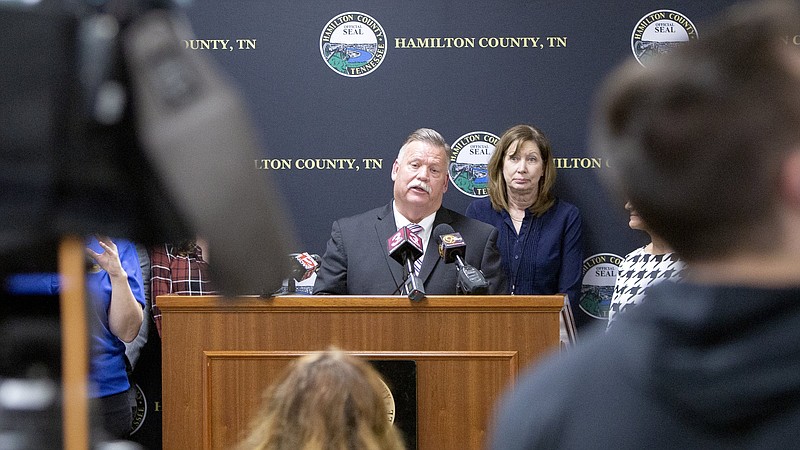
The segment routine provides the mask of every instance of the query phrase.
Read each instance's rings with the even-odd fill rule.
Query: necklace
[[[521,223],[524,221],[526,214],[526,209],[518,210],[512,208],[509,208],[507,210],[509,216],[512,220],[513,221],[517,223]],[[521,213],[521,217],[519,218],[514,217],[514,213],[513,215],[512,210],[515,212]]]

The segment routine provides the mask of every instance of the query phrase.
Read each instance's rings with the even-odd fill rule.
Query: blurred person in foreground
[[[501,258],[496,246],[497,232],[492,226],[469,218],[442,206],[442,200],[449,183],[448,171],[451,149],[439,133],[432,129],[422,128],[413,132],[402,146],[392,167],[393,201],[364,213],[335,221],[313,289],[314,294],[363,295],[390,295],[398,293],[403,285],[403,267],[389,255],[386,241],[402,227],[419,225],[421,231],[417,232],[423,243],[424,252],[417,275],[424,285],[426,294],[451,295],[456,294],[457,269],[455,264],[445,264],[438,252],[438,236],[431,236],[437,225],[445,223],[461,234],[466,245],[465,262],[482,271],[488,284],[488,294],[507,294],[506,279],[501,266]]]
[[[791,38],[800,35],[800,5],[795,2],[757,2],[733,6],[699,38],[641,67],[633,61],[611,75],[601,94],[593,138],[597,147],[613,162],[613,186],[632,202],[648,225],[674,247],[689,267],[682,283],[664,282],[648,290],[648,298],[606,332],[585,341],[573,351],[542,362],[522,377],[502,402],[491,433],[492,449],[573,448],[782,448],[795,446],[800,436],[800,180],[800,49]]]
[[[130,398],[131,388],[126,367],[125,344],[137,338],[143,319],[143,310],[145,305],[144,288],[140,264],[135,244],[125,239],[113,239],[103,236],[87,238],[85,252],[90,264],[86,272],[87,314],[90,336],[89,396],[94,402],[97,414],[91,418],[98,423],[110,437],[117,439],[127,439],[132,429],[133,417]],[[22,273],[7,277],[6,286],[11,294],[32,295],[57,295],[61,293],[62,281],[59,273]]]
[[[250,434],[240,445],[240,449],[288,450],[307,449],[320,450],[324,449],[335,450],[361,449],[368,450],[401,450],[405,448],[399,433],[390,421],[384,401],[385,386],[377,371],[365,361],[337,349],[330,349],[304,356],[293,362],[279,379],[267,389],[262,407],[252,422]]]
[[[679,281],[683,278],[686,267],[684,263],[665,240],[650,229],[630,202],[625,202],[625,208],[629,213],[629,225],[631,229],[644,231],[650,239],[649,243],[632,251],[626,255],[619,268],[610,307],[607,328],[611,327],[614,322],[619,319],[620,315],[635,306],[645,301],[647,288],[666,280]]]
[[[577,307],[582,279],[581,215],[577,207],[554,196],[552,192],[556,178],[556,169],[550,143],[542,131],[533,126],[521,124],[512,127],[503,133],[488,164],[488,197],[475,200],[466,209],[467,216],[493,225],[498,231],[498,247],[510,288],[510,293],[528,295],[567,294],[571,303]]]

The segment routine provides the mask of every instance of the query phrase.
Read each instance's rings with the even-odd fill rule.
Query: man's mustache
[[[426,183],[418,180],[414,180],[408,185],[408,189],[416,188],[420,188],[424,190],[429,194],[431,193],[431,186]]]

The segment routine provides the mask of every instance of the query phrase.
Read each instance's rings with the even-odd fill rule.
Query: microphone
[[[291,271],[290,276],[297,281],[302,281],[307,279],[319,270],[321,259],[319,255],[312,255],[306,252],[301,253],[291,253],[290,256]]]
[[[457,292],[467,294],[486,294],[488,291],[488,283],[480,270],[464,262],[463,258],[465,257],[466,245],[460,233],[455,232],[451,226],[447,224],[439,224],[434,230],[434,235],[437,235],[439,244],[438,248],[440,256],[447,264],[455,262],[457,267],[458,273],[456,288]]]
[[[297,292],[296,282],[305,280],[309,278],[318,271],[321,264],[321,259],[319,255],[304,252],[302,253],[289,253],[290,265],[290,271],[287,283],[286,293],[292,294]],[[271,295],[281,292],[280,288],[279,290]]]
[[[413,263],[423,255],[423,246],[421,237],[414,233],[406,227],[402,227],[387,240],[387,248],[389,255],[404,267],[405,278],[404,283],[404,290],[410,300],[415,301],[423,300],[425,297],[424,287],[422,282],[414,272]]]
[[[460,234],[456,233],[450,225],[442,223],[438,225],[434,228],[433,235],[437,236],[439,244],[438,248],[440,256],[446,264],[449,264],[455,262],[457,256],[463,258],[465,257],[466,246]]]

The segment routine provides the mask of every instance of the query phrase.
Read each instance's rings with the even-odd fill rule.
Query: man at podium
[[[507,285],[496,244],[497,232],[494,227],[466,217],[442,206],[442,197],[448,186],[448,162],[450,158],[450,147],[439,133],[431,129],[422,128],[413,132],[402,146],[393,165],[391,175],[394,185],[392,202],[364,213],[334,221],[332,230],[313,290],[315,294],[389,295],[402,293],[408,275],[387,242],[405,226],[420,238],[422,254],[416,261],[413,271],[422,286],[423,294],[448,295],[457,294],[458,269],[457,264],[448,264],[439,256],[437,225],[446,224],[446,231],[459,233],[466,245],[464,263],[480,271],[488,284],[484,292],[490,294],[507,294]]]

